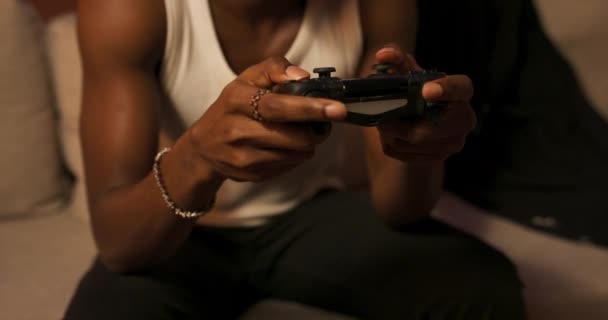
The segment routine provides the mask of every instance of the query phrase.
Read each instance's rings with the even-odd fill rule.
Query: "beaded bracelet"
[[[179,208],[170,196],[163,182],[162,175],[160,169],[160,162],[163,156],[171,150],[170,148],[165,148],[156,155],[153,166],[154,177],[161,192],[161,195],[165,203],[170,210],[176,215],[186,219],[191,219],[200,217],[204,215],[213,207],[215,200],[215,195],[210,204],[207,209],[198,211],[189,211]]]

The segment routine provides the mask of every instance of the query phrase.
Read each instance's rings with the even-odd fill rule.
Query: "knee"
[[[98,260],[82,279],[66,310],[64,318],[68,320],[89,319],[161,319],[168,314],[179,314],[186,311],[182,302],[176,298],[184,295],[177,292],[174,287],[164,284],[160,281],[141,276],[116,274],[107,271]]]
[[[361,286],[369,290],[361,290],[356,311],[367,318],[390,319],[506,319],[514,320],[525,319],[525,315],[520,282],[515,267],[505,255],[471,237],[437,237],[426,243],[418,242],[416,247],[410,246],[386,246],[382,249],[378,248],[373,257],[376,264],[368,269],[365,274],[358,273],[356,279]],[[393,257],[390,261],[386,257],[387,255]]]
[[[458,282],[468,283],[470,288],[477,288],[481,294],[490,293],[498,289],[509,290],[521,290],[521,284],[516,267],[507,256],[495,249],[487,245],[476,239],[466,238],[458,241],[447,256],[444,262],[448,263],[448,267],[454,270],[453,279]]]
[[[454,270],[447,274],[451,275],[442,279],[444,285],[439,284],[438,298],[444,301],[446,305],[469,315],[476,314],[478,319],[525,319],[522,292],[523,287],[514,264],[502,253],[474,239],[464,241],[462,249],[452,254],[452,263],[446,267]]]
[[[503,253],[480,242],[476,245],[482,247],[478,249],[476,263],[476,273],[484,275],[483,280],[488,282],[492,288],[499,288],[520,290],[522,286],[517,269],[513,262]]]

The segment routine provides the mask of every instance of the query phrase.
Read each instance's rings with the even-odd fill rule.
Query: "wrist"
[[[443,171],[445,163],[442,159],[433,159],[425,157],[423,158],[411,158],[404,160],[397,159],[386,157],[383,164],[380,167],[382,171],[396,172],[395,170],[399,171],[408,172],[416,172],[421,174],[439,172]]]
[[[204,183],[209,182],[221,184],[228,178],[218,170],[215,167],[208,157],[203,154],[200,150],[201,148],[197,140],[196,136],[191,128],[184,133],[184,134],[176,143],[175,145],[180,147],[180,149],[184,149],[183,153],[184,153],[182,160],[186,166],[188,166],[193,170],[193,174],[196,174]]]
[[[199,156],[186,144],[179,139],[171,149],[171,151],[166,153],[158,163],[159,169],[162,173],[162,181],[166,192],[178,208],[185,210],[197,211],[200,210],[207,211],[214,201],[216,193],[225,179],[211,166]]]
[[[441,159],[423,159],[419,160],[417,159],[410,161],[401,161],[402,165],[407,168],[413,170],[420,170],[424,171],[426,170],[433,171],[444,168],[445,161]]]
[[[191,132],[189,129],[175,144],[172,149],[176,150],[176,153],[180,154],[179,158],[181,166],[189,171],[192,176],[196,181],[196,185],[221,185],[227,178],[221,173],[199,152],[197,147],[192,138]]]

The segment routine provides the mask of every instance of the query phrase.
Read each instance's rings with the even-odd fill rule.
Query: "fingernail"
[[[426,98],[435,99],[442,97],[444,93],[444,90],[442,86],[436,83],[428,83],[424,86],[423,90],[423,94]]]
[[[379,50],[378,49],[378,53],[389,52],[393,52],[398,51],[394,48],[390,47],[385,47],[383,48]]]
[[[376,57],[381,62],[385,62],[396,64],[402,64],[405,59],[403,52],[395,48],[387,47],[377,50]]]
[[[388,43],[384,45],[383,44],[383,48],[391,48],[400,50],[401,49],[399,45],[397,43],[391,42],[393,43]]]
[[[343,119],[346,115],[346,109],[344,105],[340,104],[331,104],[325,106],[324,109],[325,116],[329,119],[334,120],[339,120]]]
[[[291,65],[293,66],[289,66],[286,70],[285,73],[291,81],[292,80],[300,80],[306,78],[310,76],[310,74],[304,70],[296,66]]]

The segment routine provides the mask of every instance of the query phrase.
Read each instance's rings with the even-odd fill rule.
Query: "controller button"
[[[395,64],[385,63],[383,64],[377,64],[373,65],[373,69],[375,70],[377,74],[389,74],[389,71],[395,67]]]
[[[318,77],[321,78],[331,78],[331,73],[336,71],[337,70],[333,67],[325,67],[321,68],[317,68],[313,69],[313,72],[318,74]]]

